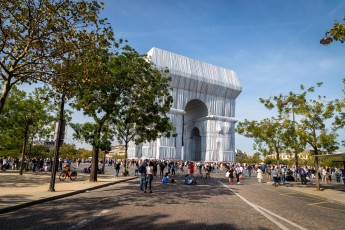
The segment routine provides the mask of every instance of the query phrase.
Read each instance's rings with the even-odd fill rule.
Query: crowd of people
[[[276,187],[281,184],[285,185],[286,181],[293,181],[300,180],[301,184],[306,184],[310,182],[310,178],[316,179],[316,172],[315,168],[311,166],[291,167],[284,165],[279,166],[270,164],[268,165],[264,164],[260,165],[254,164],[234,164],[229,166],[227,170],[226,176],[229,180],[229,184],[233,184],[235,177],[238,185],[245,172],[250,176],[255,173],[259,184],[264,182],[268,183],[273,182],[272,184]],[[318,169],[318,177],[324,184],[328,183],[332,181],[332,177],[335,177],[337,183],[341,183],[341,179],[345,185],[345,173],[344,169],[332,167],[321,167],[321,165]]]
[[[259,183],[271,183],[275,186],[283,185],[288,181],[294,181],[298,180],[303,184],[309,183],[311,178],[316,179],[316,169],[312,166],[301,166],[297,168],[295,166],[289,167],[288,165],[258,164],[244,164],[228,162],[208,162],[194,161],[172,160],[155,160],[151,159],[139,160],[114,160],[106,160],[105,164],[114,168],[115,177],[119,177],[120,169],[124,167],[126,161],[126,168],[134,168],[134,176],[141,176],[141,188],[144,192],[147,184],[149,188],[148,191],[153,191],[150,189],[153,177],[160,177],[163,183],[171,182],[175,183],[176,179],[172,178],[178,173],[185,175],[185,184],[195,184],[194,174],[203,175],[210,177],[212,172],[222,171],[226,171],[226,176],[229,184],[240,184],[242,179],[245,175],[251,177],[254,173]],[[345,183],[345,172],[344,168],[328,167],[320,167],[318,169],[318,177],[324,184],[332,182],[332,178],[335,178],[336,183]],[[51,170],[51,158],[41,158],[33,157],[31,158],[26,158],[23,163],[23,169],[28,170],[41,172],[43,171],[47,172]],[[20,158],[12,157],[0,157],[0,170],[18,170],[22,163]],[[59,158],[58,166],[57,170],[62,170],[64,165],[72,162],[70,159]],[[73,161],[78,166],[82,163],[87,163],[86,159],[77,159]],[[91,167],[84,167],[84,173],[90,173]],[[146,167],[143,173],[143,165]],[[145,181],[142,175],[145,174]]]
[[[176,172],[185,175],[184,182],[187,185],[192,185],[198,183],[194,175],[203,175],[210,177],[212,172],[226,172],[225,176],[228,178],[228,184],[240,184],[244,176],[250,176],[255,175],[259,183],[272,183],[273,186],[278,187],[279,185],[283,185],[288,181],[294,181],[298,180],[302,184],[306,184],[310,182],[310,178],[316,179],[316,170],[311,166],[302,166],[297,168],[284,165],[279,166],[271,164],[250,164],[211,162],[168,160],[147,160],[135,160],[127,161],[127,167],[129,168],[134,167],[134,176],[140,176],[140,189],[145,192],[152,192],[152,181],[154,177],[160,177],[163,184],[172,183],[177,183],[175,178]],[[323,184],[331,182],[332,178],[336,178],[336,182],[339,183],[343,182],[345,185],[345,174],[343,169],[332,167],[318,167],[319,177]],[[116,164],[122,166],[123,162],[120,161]]]
[[[6,157],[0,157],[0,168],[2,171],[9,170],[19,170],[22,164],[23,170],[27,171],[40,172],[47,172],[51,171],[51,162],[54,160],[51,158],[33,157],[29,158],[25,158],[23,162],[21,158],[13,157],[8,157],[4,156]],[[79,159],[75,160],[59,158],[57,166],[57,170],[62,170],[64,165],[73,163],[77,164],[77,168],[82,161],[83,160]]]

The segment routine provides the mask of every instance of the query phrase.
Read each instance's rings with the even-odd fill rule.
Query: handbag
[[[229,177],[230,173],[228,170],[225,175],[227,178]]]

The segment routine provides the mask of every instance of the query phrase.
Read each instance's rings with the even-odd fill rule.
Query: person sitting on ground
[[[169,177],[168,173],[166,173],[162,180],[163,183],[165,184],[169,182]]]
[[[186,185],[190,185],[194,184],[195,186],[196,182],[196,181],[189,176],[189,174],[186,174],[185,179],[185,183]]]

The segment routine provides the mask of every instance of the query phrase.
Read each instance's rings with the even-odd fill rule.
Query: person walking
[[[237,165],[235,169],[236,173],[236,176],[237,184],[240,184],[240,177],[242,177],[242,170],[243,168],[239,165]]]
[[[232,166],[230,166],[229,173],[229,184],[233,184],[234,180],[234,176],[235,172]]]
[[[153,172],[153,163],[149,161],[148,162],[146,168],[146,176],[145,191],[144,190],[145,194],[147,191],[147,187],[149,187],[149,192],[152,193],[152,188]]]
[[[262,183],[263,175],[263,173],[260,167],[258,167],[256,172],[257,174],[258,183]]]
[[[118,176],[120,169],[121,164],[118,160],[118,162],[114,164],[115,173],[115,177],[119,177]]]
[[[251,177],[252,171],[252,165],[248,165],[247,168],[248,172],[248,176]]]
[[[194,163],[191,161],[189,165],[189,169],[191,177],[193,177],[194,173]]]
[[[143,161],[141,165],[139,167],[139,172],[141,175],[140,186],[140,190],[143,191],[144,191],[144,189],[146,185],[146,167],[147,165],[145,161]]]
[[[272,166],[271,174],[273,178],[273,180],[274,184],[273,182],[274,187],[278,187],[278,172],[276,168],[274,167],[276,166]]]
[[[266,183],[269,183],[271,179],[271,175],[272,167],[271,165],[268,165],[265,170],[266,178]]]
[[[171,174],[172,176],[175,175],[175,162],[172,162],[171,165]]]
[[[340,183],[341,175],[342,174],[340,169],[336,169],[335,174],[336,178],[336,182],[339,183]]]
[[[135,174],[133,175],[138,176],[139,172],[139,164],[137,160],[135,163]]]
[[[287,169],[285,165],[281,170],[280,176],[282,184],[284,185],[286,180]]]
[[[165,166],[164,162],[162,161],[159,163],[160,177],[163,177]]]
[[[327,171],[325,168],[322,168],[322,173],[321,171],[322,177],[322,181],[324,184],[328,182],[328,178]]]
[[[203,166],[202,162],[198,162],[197,164],[198,172],[199,170],[199,175],[202,176],[202,170]]]
[[[304,167],[300,167],[299,170],[299,172],[301,180],[301,184],[307,184],[307,180],[306,179],[307,173],[305,168]]]

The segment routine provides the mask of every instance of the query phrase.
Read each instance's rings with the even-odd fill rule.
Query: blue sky
[[[240,122],[245,119],[258,120],[276,115],[273,111],[269,111],[259,102],[259,98],[266,98],[291,91],[298,93],[300,85],[312,86],[321,81],[325,84],[316,92],[330,99],[341,98],[343,86],[341,79],[345,77],[345,45],[336,41],[328,46],[319,45],[319,41],[327,30],[333,26],[334,20],[342,21],[345,14],[345,1],[335,0],[306,0],[302,1],[294,0],[181,0],[170,1],[166,0],[105,0],[105,9],[101,15],[107,17],[113,28],[117,38],[127,39],[130,45],[140,53],[145,53],[153,47],[159,48],[195,59],[226,68],[234,70],[240,80],[243,90],[236,102],[236,117]],[[236,147],[245,151],[250,154],[254,152],[251,140],[236,134]],[[341,138],[344,139],[344,132],[340,132]]]
[[[324,82],[323,86],[317,90],[317,94],[324,95],[329,99],[343,98],[343,85],[341,79],[345,78],[345,44],[334,42],[328,46],[323,46],[318,43],[327,30],[333,26],[335,19],[344,24],[343,17],[345,13],[345,1],[335,0],[229,0],[104,0],[105,8],[101,13],[102,17],[107,17],[114,30],[116,38],[128,39],[130,45],[140,53],[147,53],[151,48],[155,47],[229,69],[235,71],[243,89],[236,102],[236,117],[240,122],[245,119],[254,120],[260,120],[277,114],[268,110],[259,102],[259,98],[267,98],[292,91],[298,94],[300,85],[313,86],[318,82]],[[240,135],[236,135],[236,147],[250,154],[254,153],[252,140],[246,138]],[[75,112],[72,122],[83,122],[89,120],[79,112]],[[79,147],[92,148],[88,145],[71,141],[72,130],[69,129],[67,142],[73,142]],[[345,139],[345,130],[339,132],[341,141]],[[341,147],[341,151],[345,151],[345,147]]]

